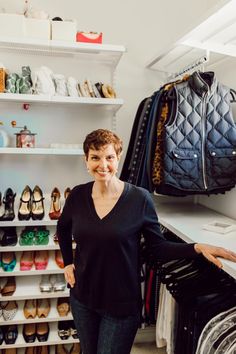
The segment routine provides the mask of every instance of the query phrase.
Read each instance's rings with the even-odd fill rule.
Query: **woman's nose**
[[[100,159],[99,164],[99,166],[104,168],[107,167],[107,163],[106,159]]]

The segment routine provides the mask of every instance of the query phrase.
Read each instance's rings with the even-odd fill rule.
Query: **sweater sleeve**
[[[58,221],[57,226],[57,234],[58,240],[62,255],[64,263],[65,267],[66,266],[73,263],[72,241],[72,191],[66,200],[62,213]]]
[[[144,221],[142,233],[144,237],[146,243],[148,255],[155,260],[166,261],[174,260],[180,258],[192,259],[198,257],[198,253],[194,250],[194,244],[182,243],[177,243],[165,240],[165,239],[160,229],[160,226],[153,201],[149,193],[147,193],[145,202],[144,207]]]

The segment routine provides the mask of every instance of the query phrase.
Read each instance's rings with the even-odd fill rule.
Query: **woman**
[[[144,237],[150,254],[156,258],[165,261],[180,258],[194,258],[201,253],[210,261],[222,268],[222,264],[216,255],[236,262],[236,254],[225,249],[203,244],[179,244],[166,241],[162,236],[152,199],[148,191],[122,181],[116,176],[118,166],[122,151],[122,142],[115,134],[107,130],[99,129],[87,135],[83,145],[88,172],[94,178],[94,182],[76,186],[69,195],[58,223],[57,233],[65,265],[65,278],[71,288],[71,308],[80,339],[83,354],[126,354],[130,352],[139,323],[140,293],[139,268],[139,248],[141,233]],[[72,233],[77,245],[74,260],[72,253]]]

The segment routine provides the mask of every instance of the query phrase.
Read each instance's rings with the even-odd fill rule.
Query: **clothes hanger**
[[[230,100],[231,103],[235,103],[236,101],[236,91],[235,90],[231,88],[230,91],[230,95],[231,93],[232,100]]]

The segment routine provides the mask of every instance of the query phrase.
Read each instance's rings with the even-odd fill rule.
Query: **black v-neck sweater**
[[[100,310],[115,316],[127,316],[135,313],[139,310],[140,294],[140,269],[139,264],[141,234],[145,239],[148,247],[157,259],[166,261],[179,258],[193,258],[197,257],[193,244],[183,244],[173,243],[165,240],[161,233],[153,201],[149,192],[142,188],[126,183],[123,192],[114,207],[104,218],[100,219],[96,212],[92,197],[92,182],[74,187],[67,199],[57,227],[57,234],[65,265],[75,263],[75,276],[76,282],[74,287],[71,291],[78,300],[92,309]],[[74,260],[72,250],[72,234],[76,243],[76,250]]]

